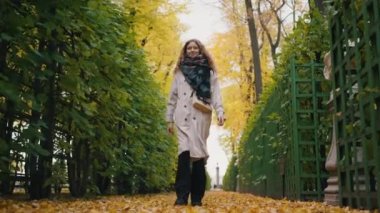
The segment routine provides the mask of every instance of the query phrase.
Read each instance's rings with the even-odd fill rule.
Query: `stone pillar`
[[[329,173],[329,177],[327,181],[328,186],[324,190],[325,195],[324,200],[327,204],[334,205],[339,205],[339,196],[338,198],[339,190],[339,181],[337,173],[337,151],[336,130],[335,119],[333,103],[333,94],[331,91],[330,99],[327,106],[329,111],[333,116],[333,124],[332,137],[330,149],[328,155],[326,159],[325,168]],[[327,53],[324,58],[324,65],[325,63],[324,71],[324,75],[327,80],[331,80],[331,58],[330,53]]]

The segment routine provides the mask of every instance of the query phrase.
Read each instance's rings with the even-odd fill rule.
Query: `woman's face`
[[[194,43],[193,41],[189,43],[186,48],[186,55],[191,58],[193,58],[199,55],[200,54],[200,50],[198,46],[195,42]]]

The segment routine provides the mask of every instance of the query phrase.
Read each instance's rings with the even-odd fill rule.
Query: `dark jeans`
[[[197,160],[191,163],[190,159],[190,155],[189,151],[185,151],[180,154],[178,158],[178,165],[177,170],[175,187],[177,196],[177,200],[185,201],[183,202],[187,203],[189,194],[191,194],[191,203],[197,203],[201,202],[205,192],[206,182],[206,177],[205,164],[204,159]]]

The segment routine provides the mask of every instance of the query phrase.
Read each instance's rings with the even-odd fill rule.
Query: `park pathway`
[[[146,195],[126,196],[110,196],[91,199],[66,199],[50,200],[32,201],[0,200],[0,213],[7,212],[18,213],[41,212],[45,213],[54,212],[87,212],[92,213],[109,212],[113,213],[120,212],[176,212],[184,213],[209,212],[222,213],[227,212],[236,213],[240,212],[283,213],[335,212],[339,213],[346,212],[369,212],[367,211],[362,211],[345,208],[334,207],[318,202],[292,202],[285,200],[276,200],[268,198],[259,197],[249,194],[231,192],[213,191],[207,191],[205,197],[203,207],[181,206],[173,206],[175,195],[174,193],[166,193]]]

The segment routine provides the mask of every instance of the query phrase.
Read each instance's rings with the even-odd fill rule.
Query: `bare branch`
[[[272,59],[274,64],[276,65],[277,58],[276,54],[276,50],[279,46],[282,35],[282,28],[284,28],[284,24],[283,23],[285,19],[281,19],[281,9],[286,5],[286,1],[284,0],[279,1],[277,5],[276,6],[276,1],[266,0],[258,0],[257,2],[258,6],[258,10],[259,20],[262,28],[265,32],[265,34],[268,40],[271,50]],[[266,8],[266,13],[270,12],[275,18],[276,22],[276,34],[274,38],[272,34],[271,33],[269,27],[269,23],[272,19],[273,18],[268,18],[268,20],[264,20],[265,16],[267,16],[263,13],[262,8]],[[263,6],[262,6],[263,1],[265,2]]]

